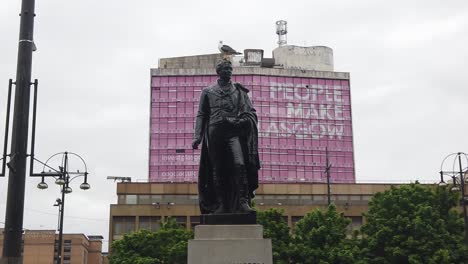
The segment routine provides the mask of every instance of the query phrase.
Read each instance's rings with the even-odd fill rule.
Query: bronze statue
[[[228,60],[224,60],[217,65],[216,70],[219,78],[215,84],[204,89],[201,93],[194,134],[193,149],[197,149],[199,144],[202,143],[198,181],[200,209],[203,214],[244,213],[255,212],[251,207],[251,200],[254,196],[254,191],[258,186],[258,171],[260,167],[258,152],[258,140],[257,117],[256,112],[248,96],[249,90],[238,83],[230,82],[233,69],[231,64]]]

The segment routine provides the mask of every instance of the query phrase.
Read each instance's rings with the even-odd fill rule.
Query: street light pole
[[[31,81],[32,53],[35,48],[33,40],[33,36],[35,9],[35,0],[22,0],[18,52],[14,111],[11,147],[11,156],[8,164],[9,172],[8,190],[5,223],[5,228],[2,259],[0,263],[5,264],[19,264],[23,263],[21,248],[23,229],[24,206],[26,167],[29,115],[30,89]]]
[[[65,201],[65,187],[69,185],[67,184],[61,186],[61,200],[59,210],[60,210],[59,231],[59,235],[57,253],[57,264],[62,264],[63,255],[62,254],[63,234],[64,213]],[[67,162],[66,161],[63,169],[64,175],[66,171],[66,166]],[[67,179],[70,178],[66,175],[63,176]],[[68,183],[68,180],[66,180],[66,183]]]
[[[62,213],[63,204],[62,199],[58,198],[57,197],[55,205],[53,206],[57,206],[59,209],[58,226],[58,230],[63,230],[62,225],[63,222]],[[56,239],[55,242],[55,247],[54,247],[57,253],[56,253],[55,257],[54,264],[57,264],[59,259],[60,259],[61,253],[62,252],[58,250],[59,248],[59,241],[58,243]],[[64,194],[62,192],[62,198],[64,198]],[[60,241],[60,237],[59,235],[59,239]]]
[[[458,153],[458,157],[460,176],[460,184],[462,197],[461,200],[461,204],[463,208],[464,221],[465,225],[465,243],[468,244],[468,218],[466,205],[465,192],[465,181],[462,166],[461,157],[461,153]]]
[[[331,203],[331,194],[330,177],[330,173],[331,165],[329,162],[329,155],[328,148],[326,148],[326,169],[327,187],[327,203],[329,207]]]
[[[54,205],[59,207],[59,221],[58,226],[59,232],[57,250],[56,259],[55,263],[62,264],[63,262],[63,256],[62,252],[63,244],[64,217],[65,199],[65,195],[71,193],[72,189],[70,186],[70,182],[79,177],[84,177],[84,180],[82,184],[80,184],[80,189],[87,190],[91,188],[90,184],[87,181],[88,174],[87,170],[87,166],[82,157],[75,153],[69,152],[61,152],[53,155],[44,163],[43,171],[40,173],[33,173],[31,174],[37,177],[39,176],[42,178],[41,182],[36,186],[40,189],[47,189],[48,187],[47,183],[45,183],[45,177],[52,177],[56,178],[55,183],[60,186],[61,194],[61,198],[57,199]],[[79,170],[75,172],[70,172],[68,164],[70,154],[73,157],[77,158],[82,161],[85,171],[86,172],[80,172]],[[59,165],[59,170],[56,170],[52,167],[48,165],[50,160],[59,156],[62,155],[61,167]],[[46,173],[44,170],[46,167],[53,170],[58,173]],[[70,177],[70,175],[75,175],[74,177]]]
[[[465,242],[468,246],[468,215],[467,211],[466,204],[468,198],[465,193],[465,177],[462,164],[462,155],[466,158],[468,164],[468,154],[461,152],[453,153],[446,156],[442,162],[440,172],[440,181],[439,186],[443,186],[448,184],[444,181],[444,175],[452,177],[454,187],[451,188],[451,191],[456,191],[460,190],[461,194],[461,205],[463,210],[464,224],[465,238]],[[446,160],[452,156],[456,156],[453,161],[453,166],[452,171],[443,171],[443,166]],[[459,171],[457,173],[455,170],[455,165],[458,158]],[[457,181],[457,175],[459,175],[459,179]],[[459,187],[456,185],[459,184]]]
[[[63,259],[62,254],[63,234],[64,213],[65,197],[64,186],[62,186],[61,189],[62,193],[61,197],[61,201],[59,204],[60,219],[59,222],[59,235],[57,251],[57,264],[61,264]]]

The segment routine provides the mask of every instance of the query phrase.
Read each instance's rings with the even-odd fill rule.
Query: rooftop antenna
[[[283,46],[287,44],[287,21],[283,20],[279,20],[277,21],[276,22],[276,33],[278,36],[278,42],[277,42],[279,46]]]

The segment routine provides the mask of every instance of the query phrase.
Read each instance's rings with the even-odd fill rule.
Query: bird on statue
[[[226,59],[233,56],[234,55],[238,55],[243,53],[238,52],[229,46],[223,44],[223,41],[219,41],[218,48],[221,53],[222,54],[224,59]]]

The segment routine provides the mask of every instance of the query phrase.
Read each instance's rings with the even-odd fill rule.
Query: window
[[[150,195],[138,195],[138,204],[151,204],[151,199]]]
[[[154,232],[160,229],[161,217],[159,216],[140,216],[139,219],[139,229],[145,229],[149,231]]]
[[[185,216],[170,216],[177,221],[175,222],[182,227],[186,228],[185,227],[187,226],[186,221],[187,221],[187,217]]]
[[[113,219],[113,231],[114,235],[121,235],[129,233],[135,231],[135,217],[133,216],[114,216]]]
[[[125,198],[125,204],[137,204],[137,196],[135,195],[126,195]]]
[[[69,255],[64,255],[63,258],[63,264],[70,264],[71,262],[71,256]]]
[[[190,216],[190,219],[191,229],[194,229],[196,225],[199,225],[200,223],[200,217],[198,216]]]
[[[293,216],[292,215],[291,220],[293,226],[304,217],[302,216]]]
[[[347,232],[350,234],[353,232],[351,231],[357,230],[362,226],[363,220],[362,216],[347,216],[347,218],[351,219],[351,223],[349,224],[347,228]]]

